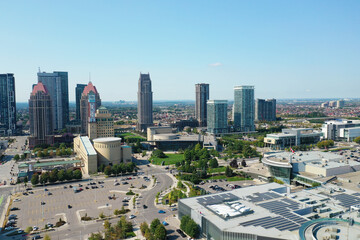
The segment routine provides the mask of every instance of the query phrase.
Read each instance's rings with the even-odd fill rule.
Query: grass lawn
[[[227,179],[227,181],[238,181],[249,180],[253,180],[250,178],[246,178],[238,176],[228,177],[227,177],[224,175],[218,175],[216,176],[207,178],[208,180],[212,180],[217,179],[215,180],[222,179]]]
[[[160,166],[163,161],[165,162],[164,165],[171,165],[181,161],[185,159],[184,158],[183,154],[166,154],[167,158],[162,158],[152,157],[152,163]]]
[[[139,139],[143,141],[147,140],[143,137],[134,135],[129,135],[131,136],[125,136],[124,138],[125,140],[130,139]]]
[[[131,238],[136,237],[136,235],[133,231],[131,232],[126,232],[126,238]]]
[[[215,168],[209,168],[207,172],[210,173],[221,172],[225,172],[226,168],[227,167],[222,166],[221,167]]]

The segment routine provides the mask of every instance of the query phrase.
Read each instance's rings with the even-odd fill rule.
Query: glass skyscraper
[[[0,74],[0,135],[11,135],[15,134],[16,128],[16,110],[15,87],[15,81],[14,74],[10,73],[5,74]]]
[[[36,75],[38,75],[38,82],[42,82],[46,88],[50,96],[53,112],[53,127],[55,131],[60,131],[65,127],[69,120],[69,107],[68,84],[68,72],[54,72],[52,73],[40,72]]]
[[[196,84],[196,97],[195,112],[195,116],[198,122],[200,127],[202,127],[206,126],[207,122],[206,118],[207,116],[207,102],[209,99],[209,84],[201,83],[200,84]]]
[[[234,103],[233,107],[234,129],[235,131],[248,132],[255,130],[254,121],[255,114],[254,97],[254,86],[234,86]]]
[[[140,74],[140,77],[138,83],[138,117],[137,130],[140,131],[146,131],[147,127],[152,126],[153,124],[153,97],[152,86],[150,76],[149,74]]]
[[[227,116],[227,108],[228,104],[227,100],[210,100],[208,101],[207,102],[207,129],[209,133],[216,134],[227,133],[228,131]]]
[[[80,103],[81,97],[85,87],[88,85],[86,84],[77,84],[76,87],[75,91],[76,97],[76,120],[79,121],[81,120],[80,111]]]

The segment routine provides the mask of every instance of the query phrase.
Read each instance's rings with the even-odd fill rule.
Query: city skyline
[[[196,98],[191,86],[199,82],[208,82],[212,87],[212,99],[229,99],[232,94],[232,87],[239,85],[255,85],[257,90],[254,98],[310,98],[314,96],[321,98],[333,97],[342,98],[359,97],[356,89],[360,88],[359,49],[360,32],[358,28],[360,3],[356,1],[347,1],[346,4],[335,1],[323,1],[294,3],[279,1],[269,3],[265,1],[255,3],[231,1],[226,4],[210,0],[206,5],[199,3],[160,3],[110,1],[106,3],[100,3],[93,1],[79,1],[69,4],[41,1],[29,1],[11,2],[0,2],[0,7],[8,10],[0,16],[0,24],[7,37],[0,40],[0,45],[5,46],[3,54],[7,57],[0,60],[3,73],[14,73],[17,83],[16,96],[17,102],[26,102],[39,67],[45,72],[64,71],[69,72],[69,100],[75,101],[75,84],[87,83],[91,72],[91,80],[106,97],[103,101],[136,100],[137,80],[138,73],[152,72],[154,100],[175,100]],[[336,87],[340,82],[348,82],[340,88]]]

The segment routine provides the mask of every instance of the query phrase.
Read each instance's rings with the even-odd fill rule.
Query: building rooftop
[[[103,138],[99,138],[93,139],[93,142],[103,143],[112,142],[116,142],[121,141],[121,138],[115,137],[105,137]]]
[[[205,218],[213,224],[223,232],[234,232],[254,234],[260,236],[284,239],[299,239],[299,228],[314,218],[321,218],[338,217],[346,212],[350,207],[360,203],[360,193],[354,191],[327,186],[306,190],[302,190],[290,193],[289,189],[283,185],[275,183],[266,184],[237,189],[231,191],[190,198],[181,199],[179,205],[179,211],[182,203],[191,208],[191,216],[196,221],[201,221],[201,217]],[[304,232],[306,229],[300,229]],[[240,209],[248,209],[245,211]]]
[[[88,136],[80,136],[80,139],[85,148],[88,155],[88,156],[91,155],[97,155],[97,154]]]

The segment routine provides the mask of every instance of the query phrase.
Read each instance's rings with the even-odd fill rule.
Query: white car
[[[132,219],[136,217],[135,215],[131,215],[130,214],[129,219]]]
[[[22,201],[18,198],[17,198],[13,201],[16,202]]]
[[[6,231],[14,229],[14,227],[10,226],[8,227],[6,227],[5,230]]]
[[[33,229],[33,231],[36,231],[40,229],[36,226],[34,226]]]

